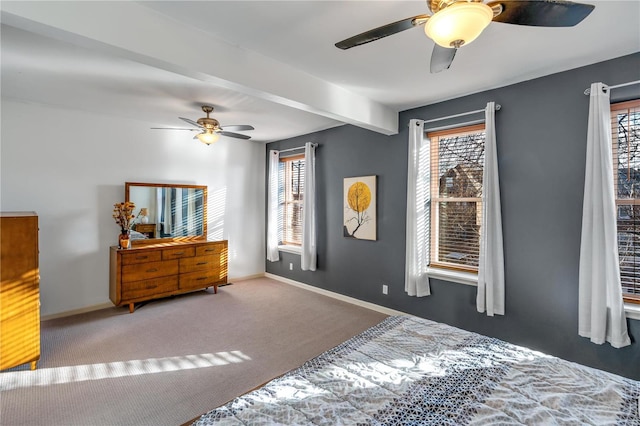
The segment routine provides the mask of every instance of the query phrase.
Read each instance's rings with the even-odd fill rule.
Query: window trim
[[[278,251],[283,252],[294,254],[301,255],[302,250],[301,246],[285,245],[278,245]]]
[[[285,230],[287,219],[285,213],[282,216],[282,233],[278,237],[279,243],[278,250],[281,251],[300,254],[302,244],[294,241],[288,241],[284,238],[286,234]],[[287,201],[286,197],[288,184],[286,176],[286,169],[283,177],[283,181],[285,188],[283,189],[284,197],[282,204],[283,205],[278,207],[283,209],[286,213],[288,204],[302,204],[302,200],[291,200]],[[296,161],[305,160],[305,154],[295,154],[288,156],[280,157],[279,162],[285,164],[285,170],[286,168],[286,164]]]
[[[438,266],[430,266],[427,269],[427,276],[430,278],[472,286],[477,286],[478,280],[478,276],[477,272],[472,272],[456,269],[446,268]]]
[[[640,304],[636,304],[628,303],[624,302],[624,308],[625,314],[627,318],[636,320],[640,320]]]
[[[640,295],[631,295],[623,293],[623,300],[626,314],[628,318],[640,319]],[[626,109],[635,108],[640,108],[640,99],[631,100],[610,104],[610,111],[612,113]],[[614,176],[614,200],[616,208],[620,205],[640,205],[640,198],[636,199],[617,199],[617,187],[618,181]],[[613,165],[617,162],[617,150],[613,149],[613,145],[617,146],[617,140],[612,145]],[[615,132],[614,128],[611,132]]]
[[[474,124],[463,124],[432,131],[425,131],[424,137],[430,141],[430,172],[431,180],[429,184],[430,200],[430,240],[428,276],[438,279],[445,279],[463,284],[477,285],[478,267],[474,267],[445,262],[434,259],[438,250],[439,220],[437,203],[448,202],[475,202],[482,205],[483,197],[439,197],[439,175],[438,171],[439,163],[439,147],[437,139],[442,136],[457,135],[471,133],[486,132],[486,123],[484,121]],[[475,279],[470,278],[475,275]]]

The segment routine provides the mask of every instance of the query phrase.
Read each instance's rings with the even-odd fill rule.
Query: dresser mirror
[[[125,201],[129,201],[135,204],[134,214],[135,218],[132,225],[131,240],[133,245],[151,244],[161,242],[207,240],[207,186],[197,185],[152,183],[139,183],[125,182]]]

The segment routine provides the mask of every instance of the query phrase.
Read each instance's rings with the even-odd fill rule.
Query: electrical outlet
[[[386,285],[382,285],[382,293],[386,295],[388,294],[388,286]]]
[[[293,263],[290,263],[289,265],[289,269],[292,270],[293,270]]]

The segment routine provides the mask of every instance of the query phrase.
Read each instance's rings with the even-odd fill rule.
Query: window
[[[477,273],[479,258],[479,243],[482,219],[482,200],[485,141],[484,124],[426,133],[430,142],[430,164],[431,228],[430,266],[458,270]]]
[[[616,197],[618,244],[621,278],[623,297],[626,302],[640,303],[640,99],[611,105],[614,190]]]
[[[302,232],[304,184],[304,170],[305,160],[304,155],[280,158],[279,177],[278,215],[279,223],[278,229],[279,241],[279,245],[302,246]]]

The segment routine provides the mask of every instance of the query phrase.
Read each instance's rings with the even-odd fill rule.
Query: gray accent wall
[[[402,112],[398,135],[386,136],[349,125],[268,144],[266,150],[300,146],[309,141],[318,143],[316,162],[318,222],[318,271],[300,271],[300,256],[282,252],[280,262],[265,262],[267,272],[358,299],[505,340],[569,360],[640,380],[640,320],[627,320],[633,345],[616,350],[608,344],[596,345],[578,336],[578,273],[589,100],[583,93],[592,83],[601,81],[611,85],[637,80],[640,75],[640,52],[628,56],[500,88]],[[425,120],[483,108],[489,100],[503,106],[496,114],[496,126],[505,255],[506,315],[490,317],[475,311],[476,287],[431,279],[431,296],[421,298],[409,297],[404,291],[405,236],[408,122],[413,118]],[[343,177],[377,175],[377,241],[358,240],[342,237]],[[640,85],[611,91],[612,102],[640,97]],[[484,117],[480,115],[457,119],[461,123]],[[382,295],[382,284],[389,285],[389,295]]]

